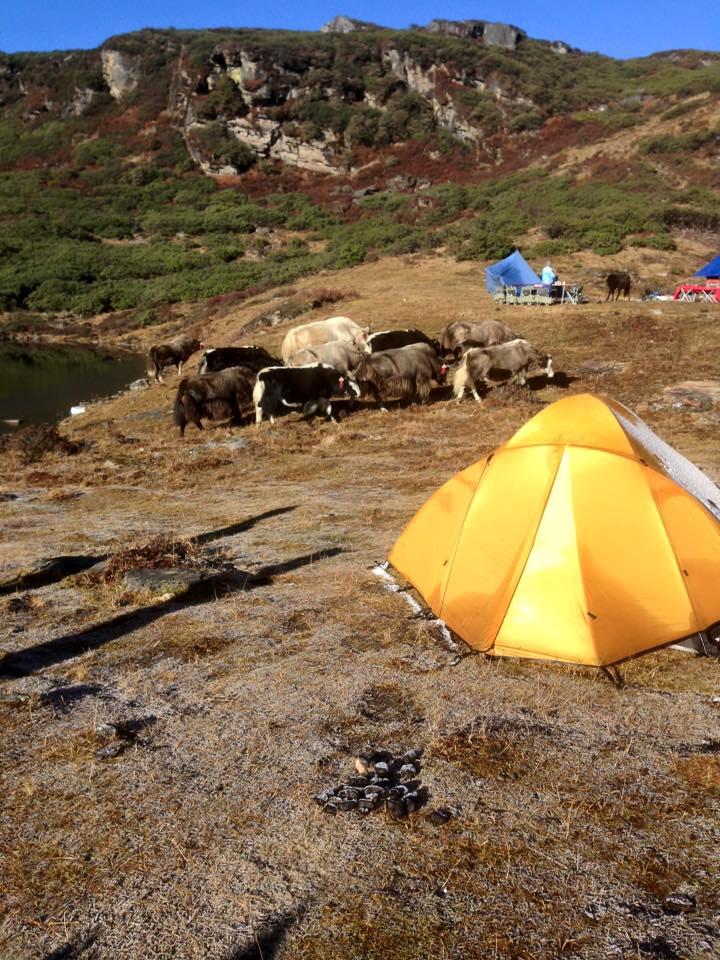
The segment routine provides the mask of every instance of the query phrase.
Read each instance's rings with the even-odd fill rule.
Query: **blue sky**
[[[109,36],[146,27],[195,27],[242,26],[314,30],[339,12],[400,29],[412,23],[424,24],[434,17],[450,19],[478,18],[512,23],[526,30],[530,36],[547,39],[561,39],[584,50],[596,50],[615,57],[643,56],[656,51],[687,47],[720,50],[720,16],[716,0],[687,0],[678,4],[653,0],[608,0],[591,4],[582,0],[558,0],[541,3],[518,0],[488,0],[482,3],[457,0],[383,3],[378,0],[308,0],[299,4],[230,2],[221,0],[206,4],[185,0],[116,0],[111,4],[93,0],[3,0],[0,9],[0,49],[7,52],[95,47]]]

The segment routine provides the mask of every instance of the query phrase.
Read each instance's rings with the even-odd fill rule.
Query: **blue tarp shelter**
[[[485,269],[487,291],[492,294],[504,285],[508,286],[513,285],[517,286],[542,283],[540,279],[533,271],[527,263],[520,252],[516,250],[513,254]]]
[[[702,268],[696,272],[693,276],[705,278],[711,278],[713,279],[720,278],[720,254]]]

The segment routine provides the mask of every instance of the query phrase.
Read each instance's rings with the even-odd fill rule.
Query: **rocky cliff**
[[[432,20],[427,26],[395,31],[340,15],[315,34],[243,30],[201,31],[143,31],[110,39],[99,50],[42,55],[0,56],[0,111],[25,122],[90,115],[102,118],[124,115],[123,125],[155,123],[155,130],[168,126],[179,131],[190,159],[213,177],[241,173],[259,163],[280,164],[317,173],[342,174],[360,168],[373,153],[391,151],[399,145],[423,142],[438,151],[469,150],[481,166],[505,161],[519,151],[528,152],[542,130],[557,134],[557,119],[580,118],[586,140],[593,117],[622,115],[616,123],[630,123],[648,101],[674,103],[683,90],[712,92],[718,84],[718,57],[684,51],[671,59],[653,58],[626,64],[574,50],[562,41],[539,41],[528,37],[519,27],[482,20]],[[145,153],[154,140],[148,134]]]

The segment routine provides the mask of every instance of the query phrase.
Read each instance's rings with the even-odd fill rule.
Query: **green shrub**
[[[96,137],[86,141],[78,145],[75,150],[75,162],[82,166],[98,164],[104,164],[115,158],[118,153],[117,145],[111,140],[107,138]]]
[[[676,250],[676,245],[672,237],[668,234],[657,234],[653,235],[629,238],[628,246],[640,247],[644,247],[657,250],[672,251]]]
[[[257,155],[251,147],[228,134],[225,126],[222,122],[215,121],[198,128],[193,129],[191,135],[192,142],[216,165],[223,166],[230,166],[239,172],[249,169],[257,160]]]

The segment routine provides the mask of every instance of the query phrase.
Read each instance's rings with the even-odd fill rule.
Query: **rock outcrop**
[[[511,49],[515,49],[518,43],[525,35],[518,27],[502,23],[474,20],[451,21],[442,19],[434,19],[425,27],[426,31],[433,33],[442,33],[452,36],[480,40],[486,44]]]
[[[377,24],[352,18],[345,15],[337,15],[331,20],[324,24],[320,29],[320,33],[330,33],[345,34],[358,31],[381,29]]]
[[[111,96],[117,100],[137,87],[141,74],[140,64],[138,59],[120,51],[109,49],[102,49],[101,54],[103,75],[108,86]]]

